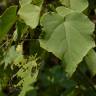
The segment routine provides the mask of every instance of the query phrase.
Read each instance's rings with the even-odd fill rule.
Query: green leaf
[[[87,64],[93,76],[96,75],[96,53],[92,48],[88,53],[86,57],[85,58]]]
[[[70,0],[60,0],[61,3],[67,7],[70,7]]]
[[[94,25],[88,18],[88,17],[81,13],[76,13],[74,12],[69,15],[68,14],[65,18],[61,16],[56,13],[48,13],[44,15],[43,16],[41,19],[41,24],[43,27],[44,32],[45,30],[45,36],[41,39],[40,40],[40,46],[48,51],[53,53],[54,54],[59,58],[62,60],[63,60],[64,64],[66,64],[66,69],[65,69],[68,74],[69,75],[71,76],[76,69],[78,64],[82,61],[83,58],[91,48],[95,46],[95,44],[91,36],[93,31],[94,31]]]
[[[21,19],[25,21],[23,22],[27,23],[25,24],[31,27],[32,29],[36,28],[39,22],[40,13],[43,2],[43,0],[26,0],[28,1],[24,0],[21,0],[20,2],[21,8],[20,8],[18,13]]]
[[[63,6],[58,7],[56,9],[57,13],[63,17],[64,17],[69,14],[73,12],[74,12],[74,11],[70,9]]]
[[[18,42],[21,38],[22,40],[22,38],[27,31],[28,27],[26,24],[19,21],[17,21],[16,24],[16,30],[14,31],[13,38],[14,41],[18,40]]]
[[[23,6],[31,3],[33,1],[31,0],[19,0],[20,5]]]
[[[88,1],[86,0],[60,0],[62,4],[71,9],[76,11],[81,12],[85,10],[88,6]]]
[[[19,14],[21,19],[23,19],[25,23],[31,27],[32,29],[36,27],[38,25],[40,14],[41,8],[35,5],[31,4],[27,4],[23,6],[22,6],[19,11],[18,14]]]
[[[0,41],[4,38],[7,33],[15,22],[16,20],[16,15],[17,7],[16,6],[12,6],[7,9],[6,10],[0,17]]]
[[[26,4],[31,4],[38,5],[38,6],[42,5],[43,0],[20,0],[19,2],[21,6],[28,5]]]
[[[42,5],[42,4],[44,0],[32,0],[32,4],[38,5],[38,6]]]

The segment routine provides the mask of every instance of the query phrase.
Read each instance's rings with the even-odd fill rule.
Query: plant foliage
[[[96,0],[1,0],[0,3],[0,96],[96,96],[96,33],[95,29],[96,19]]]

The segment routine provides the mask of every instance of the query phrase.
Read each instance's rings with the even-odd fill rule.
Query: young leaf
[[[40,13],[43,2],[43,0],[26,0],[28,1],[24,0],[21,0],[20,2],[21,8],[20,8],[18,13],[21,19],[25,21],[24,22],[27,24],[25,25],[29,25],[32,29],[36,28],[39,22]]]
[[[85,10],[88,6],[88,1],[86,0],[60,0],[62,4],[71,9],[76,11],[81,12]]]
[[[31,27],[32,29],[36,27],[38,25],[40,13],[41,8],[35,5],[31,4],[27,4],[22,7],[20,9],[18,13],[19,14],[21,19],[23,19],[25,23]]]
[[[16,20],[16,15],[17,7],[16,6],[12,6],[7,9],[6,10],[0,17],[0,41],[4,38],[7,33],[15,22]]]
[[[92,48],[88,53],[86,57],[85,58],[87,64],[93,76],[96,75],[96,53]]]
[[[91,48],[95,46],[95,44],[91,36],[94,29],[94,25],[88,18],[88,17],[81,13],[76,13],[74,12],[69,15],[68,14],[65,18],[61,16],[56,13],[48,13],[44,15],[43,16],[41,19],[41,25],[43,26],[45,33],[45,34],[44,38],[40,39],[40,43],[41,47],[45,49],[50,52],[51,52],[61,59],[66,65],[66,72],[71,76],[76,69],[78,64],[80,63],[83,58]]]

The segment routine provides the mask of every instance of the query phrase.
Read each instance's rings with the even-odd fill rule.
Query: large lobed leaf
[[[92,33],[94,30],[94,25],[88,18],[88,17],[81,13],[72,12],[72,13],[64,17],[61,16],[56,13],[48,13],[44,15],[41,19],[41,24],[43,27],[44,32],[45,30],[45,34],[44,38],[40,39],[40,43],[41,47],[54,54],[62,60],[63,60],[64,64],[66,64],[66,69],[65,69],[69,76],[70,74],[70,77],[75,70],[76,70],[77,66],[92,47],[94,47],[95,44],[92,38],[91,37]]]

